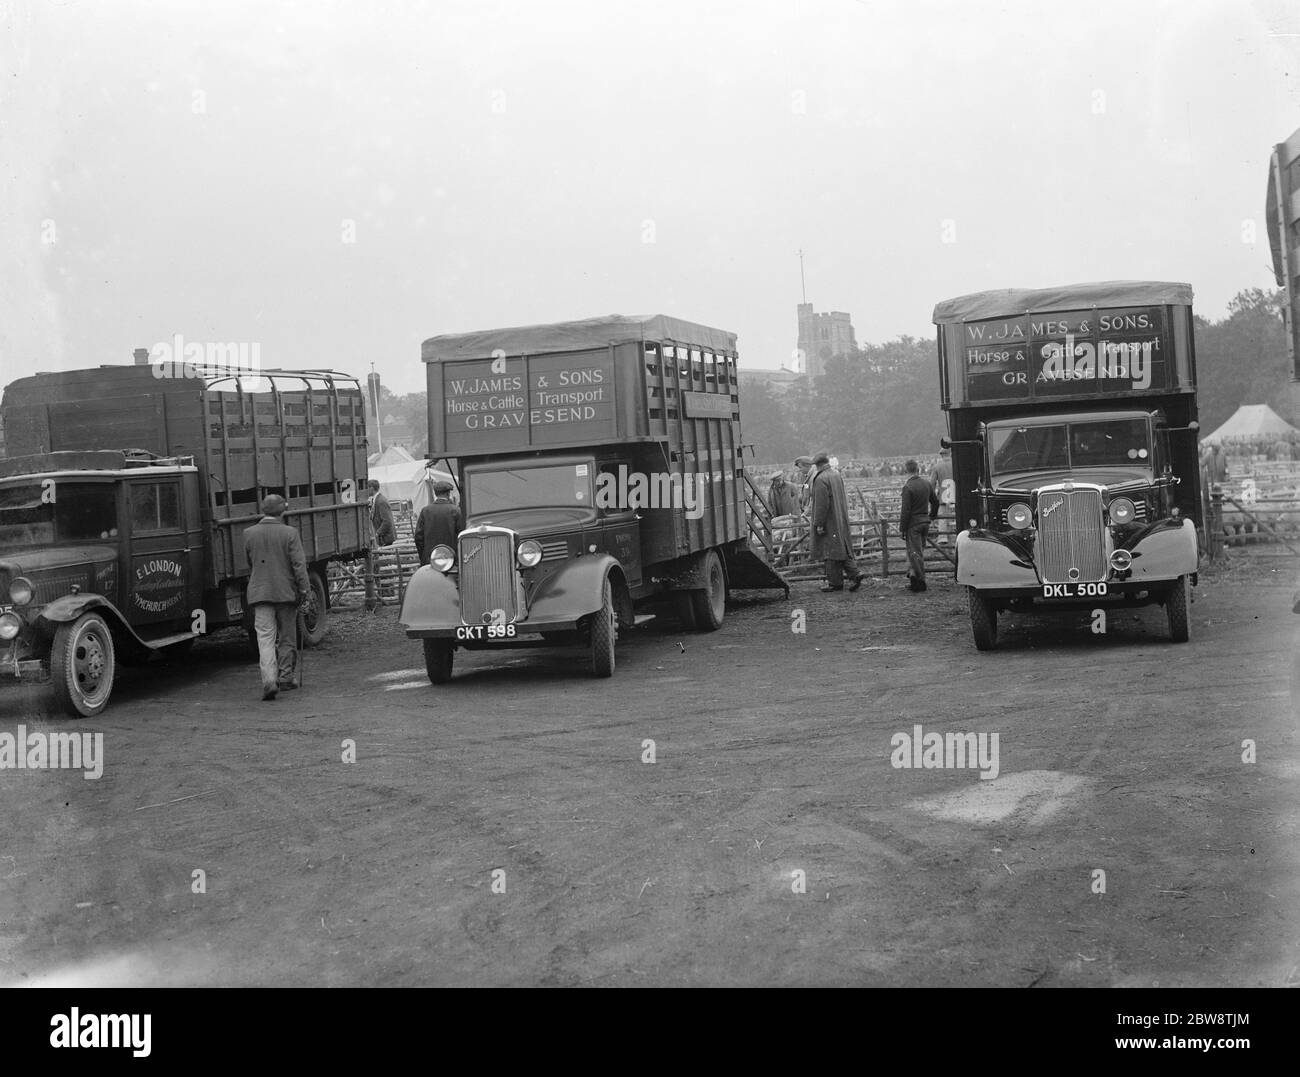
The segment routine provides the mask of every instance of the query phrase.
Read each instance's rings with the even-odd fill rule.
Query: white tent
[[[414,459],[408,451],[401,445],[394,445],[386,449],[381,453],[372,453],[368,459],[368,464],[370,468],[392,465],[409,462]]]
[[[1201,440],[1206,443],[1213,444],[1240,439],[1285,436],[1298,431],[1279,416],[1266,404],[1243,405],[1222,425]]]
[[[425,461],[407,460],[409,461],[369,467],[368,477],[379,481],[381,492],[391,500],[403,500],[411,502],[413,510],[417,511],[432,500],[432,483],[439,480],[454,482],[452,475],[443,470],[431,468]]]

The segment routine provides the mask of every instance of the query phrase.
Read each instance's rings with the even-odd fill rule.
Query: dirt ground
[[[435,689],[391,610],[340,614],[324,647],[308,653],[305,688],[264,704],[242,638],[206,640],[185,663],[122,672],[111,708],[86,722],[38,716],[37,688],[0,691],[0,730],[103,732],[106,769],[98,781],[67,771],[0,770],[0,983],[407,985],[857,984],[862,985],[1280,985],[1300,983],[1300,759],[1296,731],[1299,619],[1289,612],[1297,562],[1241,558],[1200,578],[1190,644],[1170,644],[1162,609],[1128,612],[1094,635],[1087,616],[1005,618],[998,652],[973,649],[964,593],[943,577],[915,596],[896,578],[832,596],[798,583],[789,598],[742,595],[717,634],[684,634],[666,619],[623,635],[614,680],[592,679],[573,650],[458,652],[453,683]],[[998,733],[999,773],[891,766],[892,737],[923,731]]]

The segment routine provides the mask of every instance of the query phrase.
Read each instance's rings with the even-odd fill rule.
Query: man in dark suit
[[[367,481],[370,494],[370,514],[376,545],[387,546],[396,541],[396,534],[393,514],[387,499],[380,490],[380,482],[374,478]]]
[[[932,517],[938,514],[939,498],[930,482],[919,474],[919,464],[910,458],[905,465],[908,476],[901,493],[900,530],[905,538],[907,555],[909,563],[909,591],[920,592],[927,590],[924,559],[924,544],[929,530]]]
[[[446,545],[455,550],[463,521],[459,507],[451,502],[450,497],[453,488],[450,482],[441,479],[433,485],[435,500],[427,505],[420,511],[415,528],[414,538],[420,565],[427,565],[429,556],[437,545]]]
[[[278,689],[296,688],[296,633],[298,608],[310,593],[304,550],[297,530],[282,520],[287,504],[281,495],[269,494],[261,503],[262,518],[244,532],[244,548],[250,571],[246,602],[253,608],[264,700],[274,700]]]

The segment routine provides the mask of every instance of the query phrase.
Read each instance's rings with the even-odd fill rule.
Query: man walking
[[[380,491],[380,482],[372,478],[367,482],[370,493],[370,516],[377,546],[389,546],[396,540],[395,524],[391,508],[386,497]]]
[[[924,555],[924,545],[932,516],[938,513],[939,499],[931,483],[919,474],[919,467],[915,459],[908,459],[905,466],[908,477],[903,487],[901,497],[900,530],[905,538],[909,569],[909,589],[914,592],[922,592],[926,590]]]
[[[462,527],[462,516],[459,507],[450,501],[450,495],[453,488],[450,482],[441,480],[434,483],[435,500],[422,508],[416,522],[414,540],[420,565],[425,565],[434,548],[439,545],[446,545],[455,551],[459,534]]]
[[[853,553],[846,490],[842,477],[830,467],[828,454],[822,451],[814,457],[813,464],[816,469],[810,484],[812,509],[811,520],[813,528],[812,545],[812,557],[824,561],[828,586],[821,588],[823,592],[843,591],[845,574],[851,580],[849,591],[858,591],[864,577],[857,567]]]
[[[247,602],[253,609],[264,701],[275,700],[278,689],[296,689],[296,633],[298,608],[310,593],[303,546],[297,530],[282,519],[288,504],[279,494],[270,494],[261,501],[262,518],[244,532],[244,550],[250,569]]]

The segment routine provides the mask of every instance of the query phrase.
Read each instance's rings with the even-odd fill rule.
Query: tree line
[[[766,385],[746,382],[741,394],[742,429],[747,462],[785,463],[823,448],[845,460],[934,454],[946,429],[939,401],[937,348],[934,339],[903,336],[881,344],[866,344],[844,357],[828,360],[824,375],[797,380],[781,394]],[[1251,288],[1236,295],[1222,320],[1194,319],[1201,427],[1208,434],[1243,404],[1267,403],[1289,423],[1300,419],[1292,410],[1283,310],[1285,293]],[[382,387],[380,411],[407,424],[416,436],[408,447],[417,458],[425,452],[427,440],[426,393],[394,394]]]
[[[781,393],[762,383],[746,383],[741,394],[742,427],[749,461],[780,464],[824,448],[844,460],[934,454],[947,427],[939,402],[939,373],[936,340],[903,336],[881,344],[867,344],[840,358],[828,360],[823,375],[797,380]],[[1224,318],[1214,322],[1195,315],[1195,343],[1201,431],[1213,431],[1242,404],[1267,404],[1289,423],[1300,419],[1293,411],[1283,312],[1285,293],[1251,288],[1236,294]]]

